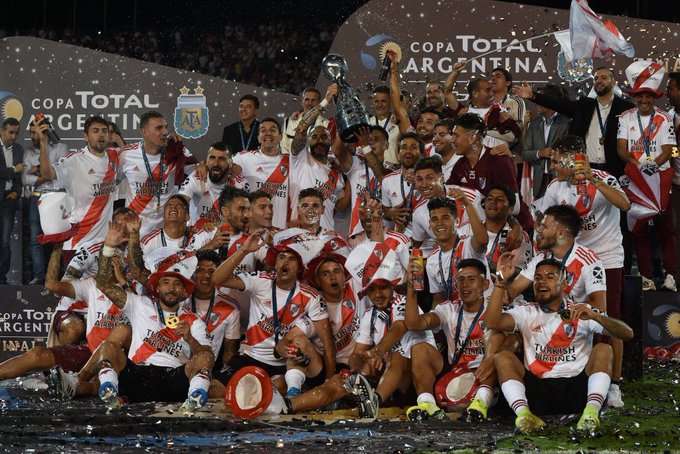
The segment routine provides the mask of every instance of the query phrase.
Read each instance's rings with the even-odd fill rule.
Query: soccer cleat
[[[596,431],[600,425],[599,414],[599,410],[594,406],[590,404],[587,404],[577,424],[577,430],[589,433]]]
[[[345,390],[356,397],[361,418],[373,420],[377,418],[379,411],[379,397],[374,391],[372,386],[364,376],[358,373],[355,373],[347,378],[344,385]]]
[[[55,367],[50,369],[48,377],[48,393],[61,399],[70,400],[74,398],[75,396],[78,383],[78,375],[74,372],[66,372],[60,367]]]
[[[672,274],[667,274],[662,285],[662,289],[669,290],[673,292],[677,292],[677,287],[676,282]]]
[[[443,420],[446,416],[445,412],[435,404],[428,402],[422,402],[407,409],[406,413],[407,417],[410,421],[419,422],[430,419]]]
[[[105,404],[109,410],[114,410],[118,409],[122,407],[122,401],[118,395],[118,390],[113,384],[109,382],[105,382],[100,385],[99,389],[98,394],[100,398]]]
[[[192,416],[196,410],[204,406],[207,401],[208,396],[206,390],[198,389],[193,391],[191,395],[186,398],[185,402],[181,406],[179,410],[183,415]]]
[[[479,421],[486,421],[488,412],[488,407],[480,398],[475,398],[469,405],[466,410],[466,421],[470,422]]]
[[[642,281],[642,291],[654,291],[656,290],[656,286],[653,280],[645,277],[641,275]]]
[[[519,412],[515,420],[515,426],[521,433],[526,434],[542,430],[545,426],[545,422],[541,419],[535,415],[527,408]]]
[[[292,398],[297,396],[301,394],[301,390],[299,388],[295,387],[291,387],[287,390],[286,397],[288,398]]]
[[[607,395],[607,406],[615,408],[620,408],[624,407],[624,403],[622,399],[622,394],[619,385],[615,383],[611,383]]]
[[[25,377],[20,380],[19,384],[22,389],[28,391],[34,391],[49,390],[49,385],[46,380],[36,377]]]

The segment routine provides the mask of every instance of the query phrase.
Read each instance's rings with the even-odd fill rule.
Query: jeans
[[[11,264],[11,252],[10,248],[11,234],[13,229],[16,210],[17,206],[16,201],[1,200],[0,203],[0,284],[6,284],[7,280],[7,273],[9,272]]]
[[[44,246],[39,243],[37,239],[38,235],[42,234],[38,206],[38,197],[32,196],[29,201],[28,212],[28,216],[30,231],[30,246],[32,265],[32,271],[33,279],[37,279],[42,281],[45,279],[46,267]]]

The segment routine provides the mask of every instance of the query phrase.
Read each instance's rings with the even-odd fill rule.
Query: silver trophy
[[[358,140],[356,133],[360,127],[369,126],[368,117],[365,108],[348,83],[345,78],[348,72],[348,67],[347,62],[344,57],[338,54],[328,54],[322,61],[323,72],[327,78],[338,85],[338,92],[335,101],[337,107],[335,116],[336,120],[337,128],[343,141],[349,143],[353,143]]]

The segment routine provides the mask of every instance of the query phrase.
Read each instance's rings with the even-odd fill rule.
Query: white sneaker
[[[650,279],[643,276],[641,276],[642,280],[642,291],[654,291],[656,290],[656,286],[653,280]]]
[[[286,414],[287,412],[287,407],[283,397],[274,385],[272,388],[273,391],[272,396],[272,401],[262,415],[272,416]]]
[[[49,391],[54,394],[59,398],[66,400],[71,400],[75,397],[78,383],[78,375],[74,372],[66,372],[60,367],[55,367],[50,370],[48,380]]]
[[[607,398],[607,404],[609,407],[620,408],[624,407],[624,403],[622,399],[622,394],[619,385],[615,383],[611,383],[608,391]]]
[[[38,391],[47,390],[49,387],[48,383],[43,379],[36,377],[27,377],[21,379],[19,384],[22,389],[28,391]]]
[[[666,274],[662,287],[662,289],[664,289],[669,290],[673,292],[677,292],[677,287],[676,282],[672,274]]]

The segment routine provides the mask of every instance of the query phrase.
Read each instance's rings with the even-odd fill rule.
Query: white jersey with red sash
[[[124,315],[121,309],[114,305],[106,295],[98,289],[94,278],[89,278],[72,281],[71,283],[74,289],[76,301],[85,301],[87,304],[86,327],[86,336],[88,347],[92,352],[107,338],[113,328],[120,324],[127,323]]]
[[[563,263],[565,274],[566,287],[564,292],[566,301],[570,304],[587,302],[588,295],[598,291],[606,291],[606,277],[603,263],[599,259],[596,253],[576,242],[568,253],[568,256],[557,260]],[[525,278],[533,282],[535,272],[537,264],[546,258],[554,258],[551,252],[540,251],[527,265],[525,269],[521,271],[520,275]]]
[[[432,311],[437,315],[441,324],[433,330],[434,332],[443,331],[447,341],[449,364],[454,367],[465,366],[470,369],[478,368],[485,355],[485,339],[487,333],[483,326],[485,306],[482,304],[480,315],[475,312],[465,312],[463,302],[459,301],[446,301],[437,305]],[[461,348],[456,364],[452,364],[456,354]],[[462,324],[458,329],[459,319]],[[458,332],[458,338],[455,337]]]
[[[348,256],[345,265],[357,282],[359,288],[364,288],[375,278],[383,276],[395,276],[394,286],[400,283],[401,278],[396,279],[397,275],[402,277],[408,266],[409,257],[410,239],[401,233],[390,231],[385,233],[384,241],[380,243],[369,240],[362,242],[353,249]],[[391,269],[395,266],[401,268],[401,273],[396,273]]]
[[[243,189],[245,188],[245,179],[241,176],[232,177],[230,174],[224,183],[213,183],[208,176],[205,182],[200,180],[196,177],[195,172],[186,178],[180,187],[179,193],[186,196],[190,202],[190,223],[193,225],[200,221],[206,222],[215,225],[220,224],[222,217],[219,205],[219,197],[224,188],[227,186]]]
[[[364,199],[364,194],[368,191],[371,196],[380,200],[380,183],[376,178],[373,172],[362,157],[353,156],[351,169],[345,174],[348,180],[351,191],[351,210],[349,226],[349,238],[361,234],[364,230],[360,221],[359,210]]]
[[[382,205],[386,208],[392,208],[402,206],[412,208],[414,207],[417,199],[415,190],[403,175],[403,168],[396,171],[385,175],[382,181],[382,186],[381,197]],[[385,219],[385,226],[393,229],[394,223]]]
[[[215,230],[209,231],[203,230],[193,233],[188,228],[184,235],[178,238],[171,238],[162,228],[152,230],[140,240],[140,244],[143,254],[147,255],[152,251],[162,247],[173,247],[179,250],[191,250],[196,251],[200,249],[213,239]]]
[[[645,164],[652,161],[661,154],[663,145],[677,146],[673,120],[666,111],[655,108],[653,115],[641,116],[636,108],[625,111],[620,115],[617,139],[627,140],[627,150],[639,164],[628,163],[624,170],[626,178],[622,177],[622,185],[632,204],[631,208],[627,213],[628,225],[630,229],[637,229],[642,227],[648,219],[667,209],[669,205],[672,182],[674,173],[669,160],[660,166],[657,172],[653,173],[645,170]]]
[[[623,268],[624,260],[623,239],[620,226],[620,210],[608,201],[592,182],[584,183],[585,194],[579,194],[578,186],[565,181],[555,179],[549,185],[543,197],[534,202],[534,207],[541,212],[554,205],[573,205],[581,216],[582,224],[581,230],[577,238],[580,244],[595,251],[604,264],[606,269]],[[604,171],[592,169],[593,175],[615,190],[623,192],[617,179]]]
[[[300,191],[309,188],[316,188],[322,193],[323,197],[324,212],[321,218],[321,227],[330,230],[334,229],[334,211],[336,202],[343,194],[344,183],[341,171],[334,165],[322,163],[313,158],[308,147],[306,147],[296,155],[291,155],[291,165],[290,196],[292,212],[291,219],[297,219],[297,207]]]
[[[380,343],[395,321],[404,320],[405,316],[406,300],[405,296],[394,293],[391,305],[385,310],[380,310],[372,304],[367,296],[363,298],[364,304],[367,309],[360,321],[359,332],[356,338],[356,343],[372,347]],[[431,331],[427,330],[425,331],[408,331],[403,335],[401,339],[394,344],[391,351],[397,353],[406,358],[411,358],[411,348],[420,343],[426,342],[436,348],[436,345]],[[422,314],[422,310],[419,307],[419,313]]]
[[[74,206],[69,221],[75,225],[76,231],[72,238],[66,241],[63,246],[63,250],[76,250],[80,245],[103,241],[113,212],[113,204],[117,191],[117,185],[119,154],[117,150],[110,148],[101,157],[94,154],[86,147],[78,151],[67,153],[54,167],[56,177],[59,185],[63,187],[74,200]]]
[[[126,200],[126,206],[131,209],[141,217],[142,221],[140,232],[142,237],[152,230],[162,226],[163,218],[163,207],[169,198],[176,193],[182,181],[175,181],[178,170],[176,166],[178,159],[174,159],[168,163],[164,152],[151,155],[143,151],[142,142],[125,146],[120,149],[120,172],[123,178],[127,180],[128,193]],[[188,158],[192,155],[184,147],[184,156]]]
[[[242,345],[243,353],[259,361],[275,366],[285,366],[285,359],[274,357],[274,351],[276,339],[280,340],[291,329],[298,318],[307,315],[313,322],[329,318],[326,310],[322,307],[318,293],[312,288],[302,283],[297,282],[292,292],[278,288],[275,284],[275,274],[271,273],[260,272],[248,274],[243,273],[238,276],[244,284],[245,290],[250,296],[250,308],[249,321],[245,340]],[[277,316],[274,317],[272,296],[276,297]],[[274,327],[278,322],[278,336]]]
[[[183,303],[185,308],[197,315],[206,325],[206,336],[211,343],[213,353],[217,359],[224,340],[236,340],[240,339],[240,316],[239,311],[235,303],[229,295],[223,292],[224,289],[216,289],[211,304],[211,299],[204,300],[196,298],[190,298]]]
[[[321,295],[321,302],[325,307],[328,313],[336,354],[336,362],[347,365],[355,345],[355,338],[358,334],[360,321],[366,310],[364,299],[359,299],[352,283],[348,281],[345,285],[344,294],[341,302],[329,303]],[[307,338],[311,339],[319,352],[323,353],[324,347],[309,317],[305,316],[297,320],[295,325],[304,333]]]
[[[204,322],[184,306],[179,304],[177,313],[162,311],[159,305],[148,297],[128,293],[126,303],[123,311],[127,316],[132,328],[132,338],[128,357],[134,364],[146,366],[150,365],[167,368],[177,368],[187,363],[192,355],[191,347],[178,330],[166,326],[165,322],[170,317],[175,315],[179,317],[180,321],[190,324],[190,332],[193,338],[201,345],[211,347],[211,343],[206,334],[206,326]]]
[[[274,156],[267,155],[259,151],[248,151],[237,154],[232,161],[242,169],[241,175],[246,179],[245,189],[250,192],[262,190],[272,196],[273,210],[273,226],[280,228],[287,228],[287,222],[290,218],[289,191],[290,156],[278,154]]]
[[[592,320],[563,320],[557,312],[545,312],[536,304],[527,304],[514,307],[506,312],[513,318],[515,325],[515,330],[522,334],[524,349],[524,366],[535,376],[541,378],[567,378],[574,377],[582,372],[590,358],[593,342],[593,335],[603,333],[604,329],[600,324]]]

